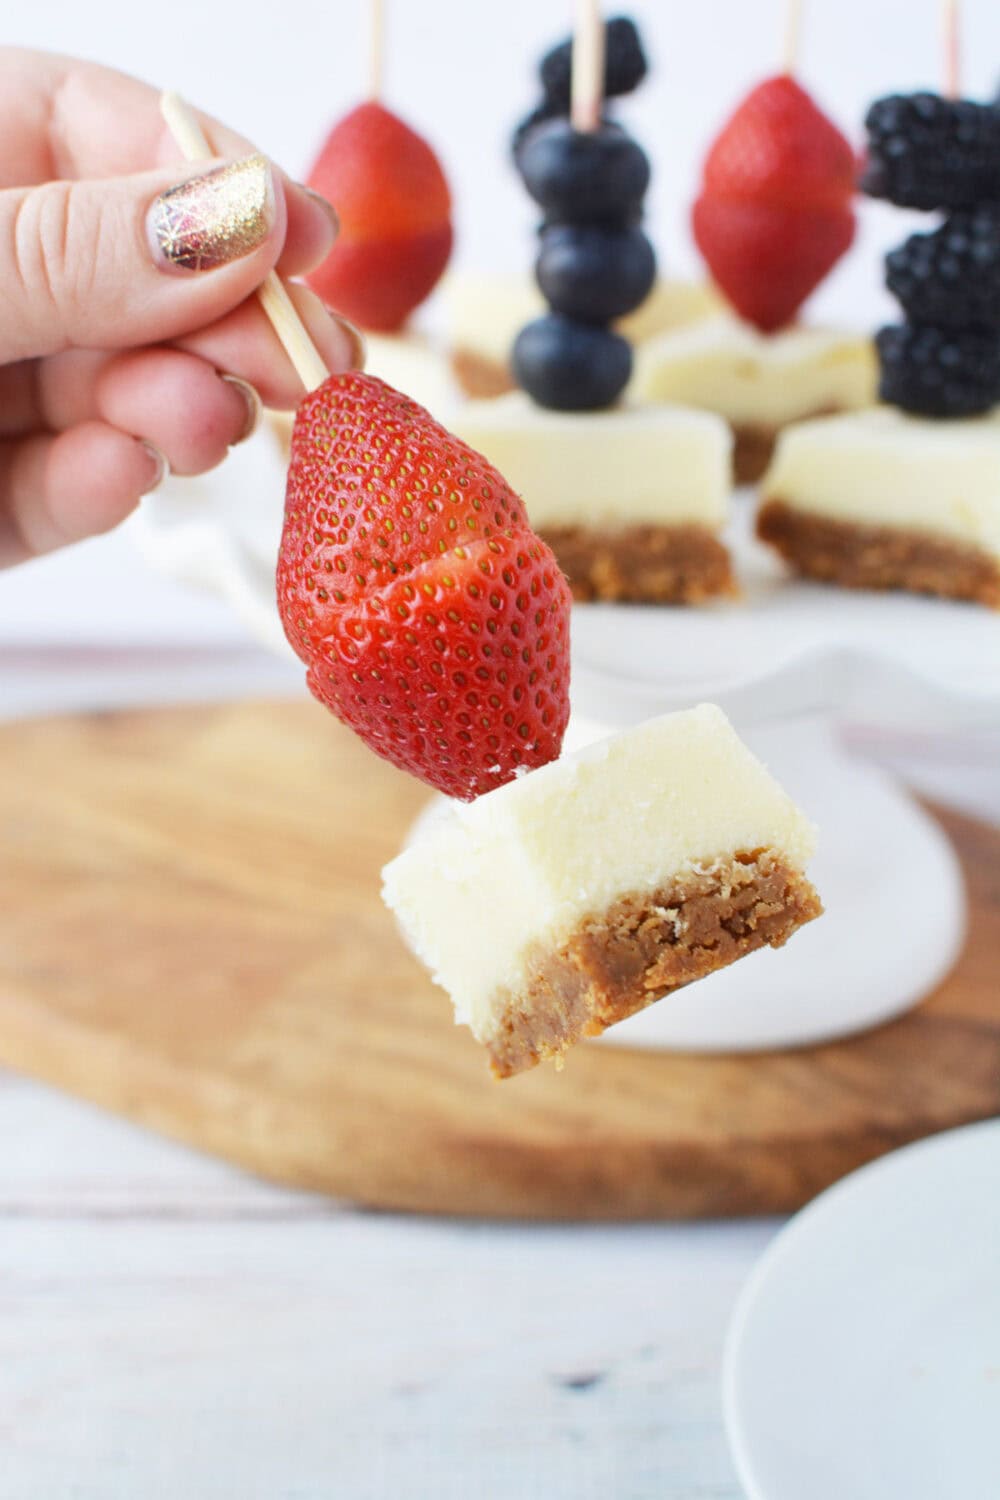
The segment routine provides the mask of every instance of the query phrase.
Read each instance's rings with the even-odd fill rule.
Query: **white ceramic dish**
[[[724,1371],[724,1406],[730,1445],[748,1500],[996,1500],[1000,1493],[1000,1120],[941,1134],[883,1158],[826,1191],[787,1226],[766,1251],[739,1301],[728,1335]]]
[[[738,494],[729,537],[744,590],[743,600],[697,609],[578,606],[573,617],[575,699],[582,713],[605,722],[634,722],[650,714],[703,701],[718,702],[742,727],[805,712],[834,710],[886,722],[920,725],[997,722],[1000,717],[1000,616],[982,608],[899,594],[857,593],[786,580],[780,562],[751,536],[751,503]],[[274,602],[273,575],[283,509],[286,461],[267,423],[252,441],[233,451],[223,467],[200,479],[171,481],[145,500],[132,524],[134,537],[152,566],[209,587],[227,598],[253,634],[268,646],[287,652]]]

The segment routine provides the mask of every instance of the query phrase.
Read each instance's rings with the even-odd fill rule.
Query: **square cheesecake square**
[[[546,303],[532,276],[525,274],[451,270],[441,285],[445,333],[455,377],[467,396],[484,400],[516,388],[510,365],[511,350],[520,328],[547,312]],[[682,327],[719,312],[724,305],[720,295],[709,283],[660,278],[641,306],[614,325],[634,345],[672,328]]]
[[[383,896],[413,950],[452,999],[457,1017],[485,1047],[495,1075],[505,1078],[552,1057],[681,987],[765,945],[778,946],[823,909],[805,871],[814,845],[814,828],[736,734],[720,710],[709,705],[663,716],[586,747],[466,804],[455,803],[383,871]]]
[[[734,464],[736,483],[755,483],[769,464],[777,435],[788,423],[821,414],[865,408],[876,401],[877,363],[873,342],[869,336],[815,328],[795,327],[767,335],[727,314],[659,337],[638,350],[633,388],[639,400],[687,404],[717,413],[731,425],[735,437]]]
[[[802,575],[847,587],[908,590],[975,602],[1000,609],[1000,411],[980,418],[939,420],[911,416],[889,406],[791,426],[782,434],[764,481],[756,531]]]
[[[729,554],[719,535],[728,515],[731,487],[731,435],[724,421],[705,412],[631,402],[602,411],[578,413],[542,409],[519,391],[488,401],[469,402],[453,416],[453,431],[494,463],[524,500],[533,528],[549,543],[578,601],[694,603],[735,592]]]

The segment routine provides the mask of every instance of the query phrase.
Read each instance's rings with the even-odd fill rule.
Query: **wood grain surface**
[[[382,763],[312,703],[144,711],[16,723],[0,729],[0,1061],[278,1181],[381,1207],[504,1217],[605,1219],[710,1216],[791,1210],[854,1166],[912,1138],[1000,1111],[1000,832],[951,815],[943,819],[964,860],[972,911],[969,945],[950,980],[917,1011],[860,1039],[794,1052],[727,1057],[675,1056],[587,1046],[576,1049],[562,1074],[546,1068],[501,1085],[490,1080],[483,1055],[401,943],[378,897],[380,866],[394,854],[426,795],[417,784]]]

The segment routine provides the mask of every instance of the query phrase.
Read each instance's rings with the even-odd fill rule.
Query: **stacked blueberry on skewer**
[[[515,133],[514,159],[527,190],[544,213],[534,274],[551,311],[523,328],[514,345],[513,366],[518,383],[539,404],[553,409],[584,411],[610,406],[622,392],[632,372],[632,346],[609,325],[643,303],[656,279],[654,248],[639,226],[651,169],[645,152],[617,123],[602,114],[591,129],[579,130],[569,116],[571,48],[565,43],[545,56],[540,69],[546,99]],[[645,75],[646,63],[633,22],[620,17],[606,25],[605,96],[631,91]]]
[[[656,277],[654,251],[639,226],[650,169],[645,153],[606,113],[608,94],[632,88],[646,69],[633,24],[620,20],[605,28],[594,0],[580,6],[573,45],[556,48],[541,65],[547,101],[516,135],[515,160],[529,192],[543,212],[535,276],[551,310],[523,327],[514,342],[512,366],[520,388],[488,400],[468,400],[456,414],[455,430],[467,443],[488,455],[523,498],[534,528],[547,540],[578,601],[698,604],[735,592],[730,560],[720,533],[727,518],[731,485],[731,433],[719,416],[622,395],[633,367],[631,344],[613,324],[645,301]]]
[[[931,417],[960,417],[984,413],[1000,401],[1000,109],[994,104],[948,99],[929,93],[889,96],[873,103],[866,118],[870,146],[862,186],[866,192],[901,207],[945,211],[947,216],[935,231],[913,235],[886,258],[887,285],[901,305],[907,322],[883,328],[878,335],[882,399],[907,411]]]

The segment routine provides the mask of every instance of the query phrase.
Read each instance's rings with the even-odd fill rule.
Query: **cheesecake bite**
[[[637,350],[633,390],[644,401],[680,403],[718,413],[734,431],[734,474],[737,483],[755,483],[768,467],[778,434],[791,422],[821,415],[870,407],[876,399],[877,367],[874,344],[870,336],[798,326],[768,335],[732,316],[722,315],[655,339]]]
[[[849,587],[906,589],[1000,607],[1000,414],[950,421],[925,420],[885,405],[869,411],[794,425],[781,434],[773,463],[762,483],[763,499],[757,522],[758,534],[803,575]]]
[[[454,804],[385,869],[383,895],[414,951],[453,1000],[457,1017],[486,1048],[494,1075],[507,1078],[547,1058],[559,1060],[570,1046],[764,945],[781,946],[796,929],[820,913],[821,903],[805,872],[815,833],[801,812],[739,739],[720,709],[704,706],[658,718],[564,757],[466,805]]]
[[[518,391],[494,400],[467,403],[452,419],[455,432],[499,468],[524,500],[533,528],[548,542],[578,601],[695,603],[736,592],[728,552],[720,536],[730,508],[732,434],[719,416],[679,407],[628,403],[586,415],[545,409]]]
[[[467,396],[481,399],[503,394],[517,386],[511,367],[511,350],[521,326],[545,313],[545,300],[532,278],[518,274],[457,271],[448,273],[441,288],[446,340],[455,379]],[[637,346],[670,330],[683,328],[720,312],[724,305],[720,296],[709,283],[661,277],[641,305],[616,323],[617,332]]]

